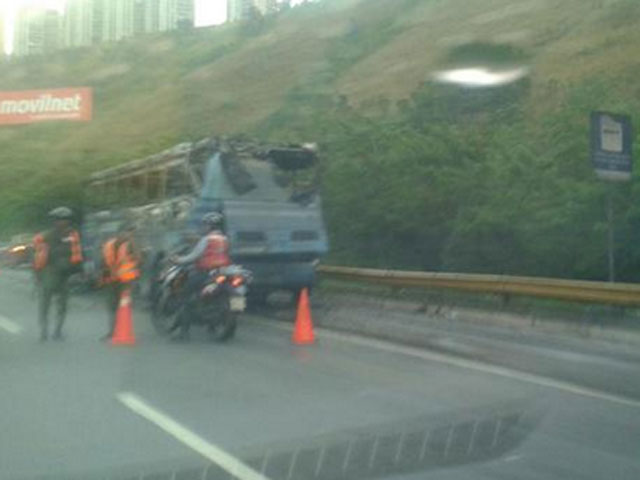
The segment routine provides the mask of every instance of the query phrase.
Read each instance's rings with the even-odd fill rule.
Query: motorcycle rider
[[[187,340],[189,335],[191,309],[195,302],[198,293],[207,279],[210,271],[231,264],[229,253],[229,240],[223,232],[224,217],[219,213],[213,212],[204,216],[202,220],[202,236],[190,253],[182,256],[172,256],[170,260],[177,265],[189,265],[188,279],[185,286],[183,304],[177,315],[177,320],[172,330],[180,326],[180,332],[178,339]]]

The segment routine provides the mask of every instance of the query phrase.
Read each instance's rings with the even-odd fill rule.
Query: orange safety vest
[[[44,234],[40,233],[35,236],[33,240],[34,252],[33,268],[37,271],[44,269],[47,265],[49,260],[49,247]],[[71,230],[68,236],[62,240],[71,242],[71,249],[70,262],[73,266],[82,263],[83,259],[82,250],[79,233],[75,230]]]
[[[43,234],[40,233],[35,235],[33,242],[34,253],[33,266],[34,270],[39,271],[43,269],[47,262],[48,258],[48,247],[45,241]]]
[[[124,242],[116,249],[115,247],[117,239],[113,238],[106,242],[103,247],[103,258],[105,266],[108,268],[109,276],[105,280],[106,284],[117,281],[124,283],[129,283],[139,278],[140,273],[138,267],[137,262],[130,253],[129,242]]]
[[[208,271],[220,267],[229,265],[231,262],[229,256],[229,243],[227,237],[221,233],[213,232],[207,235],[207,245],[204,252],[197,261],[196,264],[197,269],[201,271]]]

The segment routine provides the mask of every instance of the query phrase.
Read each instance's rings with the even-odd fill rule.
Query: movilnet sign
[[[91,88],[80,87],[73,88],[15,91],[0,91],[0,125],[8,125],[27,124],[46,121],[82,121],[86,122],[92,120],[92,105],[93,101]]]

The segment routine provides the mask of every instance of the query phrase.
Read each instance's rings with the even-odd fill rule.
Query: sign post
[[[631,180],[633,163],[632,151],[633,139],[633,132],[631,118],[626,115],[621,115],[603,112],[591,112],[591,158],[597,176],[606,182],[623,182]],[[615,229],[612,185],[607,188],[607,212],[608,234],[607,238],[608,276],[610,282],[615,282]]]
[[[610,186],[607,191],[607,212],[608,234],[607,238],[608,260],[608,279],[611,283],[615,282],[615,232],[612,191]]]

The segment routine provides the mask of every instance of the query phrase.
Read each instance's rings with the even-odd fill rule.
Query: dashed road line
[[[214,463],[239,480],[269,480],[268,478],[214,444],[209,442],[171,418],[167,415],[149,404],[136,394],[129,392],[121,392],[116,396],[119,401],[134,412],[154,424],[180,442]]]

